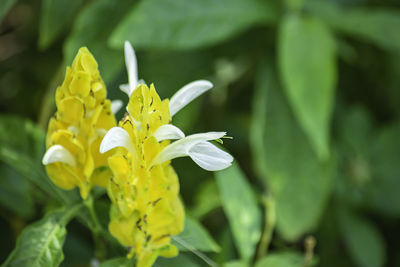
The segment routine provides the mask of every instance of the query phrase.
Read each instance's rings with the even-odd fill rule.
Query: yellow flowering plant
[[[179,182],[177,174],[171,164],[171,160],[178,157],[190,156],[201,168],[212,171],[220,170],[230,166],[233,160],[232,156],[209,142],[225,137],[225,132],[209,132],[186,136],[180,129],[172,124],[172,117],[195,98],[212,88],[211,82],[203,80],[193,81],[182,88],[170,99],[161,100],[153,84],[149,86],[138,80],[136,56],[130,42],[125,42],[125,59],[128,72],[129,83],[119,86],[129,97],[129,102],[126,108],[127,112],[117,125],[113,114],[121,105],[121,101],[112,102],[107,97],[106,88],[98,70],[97,62],[86,47],[80,49],[71,67],[67,68],[64,82],[57,88],[56,95],[57,113],[50,119],[46,142],[47,151],[42,159],[51,180],[60,188],[67,189],[79,188],[82,199],[88,198],[91,188],[96,185],[106,188],[111,201],[109,231],[121,244],[129,249],[128,259],[135,255],[137,267],[152,266],[158,256],[173,257],[178,254],[178,249],[171,243],[171,239],[183,231],[185,214],[183,204],[179,196]],[[97,228],[98,222],[91,203],[88,207]]]

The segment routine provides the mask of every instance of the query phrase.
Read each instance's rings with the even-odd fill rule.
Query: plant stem
[[[257,251],[256,259],[257,258],[258,259],[262,258],[267,254],[269,245],[271,241],[272,234],[275,227],[276,219],[275,206],[275,202],[272,196],[268,195],[269,196],[263,197],[263,202],[265,209],[265,222],[263,231]]]
[[[101,235],[102,231],[102,227],[95,212],[93,198],[91,194],[89,194],[87,198],[83,201],[88,210],[91,218],[92,223],[92,227],[91,228],[93,236],[95,248],[95,257],[100,260],[103,260],[106,256],[106,247],[105,242]]]

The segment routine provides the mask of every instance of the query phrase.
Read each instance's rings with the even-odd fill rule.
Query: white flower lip
[[[190,148],[188,154],[194,162],[204,169],[210,171],[218,171],[224,169],[232,165],[233,158],[230,154],[220,149],[216,146],[209,142],[205,141],[201,141],[195,145]]]
[[[100,145],[100,153],[104,153],[114,148],[118,147],[122,147],[126,148],[131,155],[134,155],[134,151],[135,151],[133,144],[127,131],[120,127],[113,127],[107,132],[102,141]]]
[[[156,165],[175,158],[189,156],[201,167],[207,170],[220,170],[230,166],[233,160],[232,156],[206,141],[218,139],[225,136],[226,132],[208,132],[206,133],[194,134],[181,139],[165,147],[153,160],[152,165]]]
[[[137,59],[133,48],[129,41],[125,41],[124,48],[125,56],[125,60],[126,66],[128,73],[129,86],[128,89],[126,85],[122,85],[120,86],[121,90],[128,94],[128,96],[130,96],[138,84],[138,74]]]
[[[175,139],[180,139],[185,137],[185,134],[177,127],[171,124],[166,124],[159,127],[154,134],[154,136],[157,140],[159,142],[168,139],[170,140]]]
[[[119,113],[117,112],[122,108],[123,104],[124,103],[120,100],[119,99],[111,101],[111,110],[113,114]]]
[[[52,163],[61,162],[62,162],[75,167],[76,165],[76,161],[72,154],[65,148],[63,146],[59,145],[53,145],[48,149],[43,157],[42,162],[43,165],[47,165]]]
[[[213,87],[212,83],[206,80],[198,80],[190,83],[186,85],[179,90],[171,97],[170,101],[169,106],[171,117],[173,116],[180,110],[196,98]]]

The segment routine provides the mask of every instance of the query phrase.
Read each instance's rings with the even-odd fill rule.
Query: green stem
[[[265,222],[263,231],[257,251],[257,255],[256,258],[258,259],[262,258],[267,254],[269,245],[271,241],[273,230],[274,230],[276,221],[275,204],[273,197],[269,195],[263,198],[263,202],[265,209]]]
[[[106,255],[106,246],[105,241],[102,237],[101,232],[102,234],[102,227],[99,221],[94,208],[94,203],[92,195],[88,194],[90,195],[84,200],[84,204],[87,208],[89,212],[91,219],[92,224],[91,227],[92,232],[94,241],[95,249],[95,257],[101,260],[105,259]]]

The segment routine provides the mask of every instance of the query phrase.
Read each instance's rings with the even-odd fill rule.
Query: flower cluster
[[[232,156],[210,142],[224,137],[226,132],[209,132],[186,136],[181,130],[172,124],[172,117],[195,98],[212,88],[212,83],[204,80],[195,81],[183,87],[170,99],[161,100],[153,85],[148,86],[138,80],[136,56],[130,44],[125,42],[125,59],[128,72],[129,82],[120,87],[129,97],[126,114],[116,127],[109,100],[106,100],[105,88],[97,70],[97,65],[87,49],[82,48],[74,62],[72,69],[68,69],[65,81],[57,91],[57,115],[50,121],[47,145],[49,149],[45,155],[43,161],[52,180],[62,188],[70,189],[77,185],[81,190],[82,198],[86,197],[92,185],[97,184],[106,187],[112,203],[110,213],[109,232],[123,245],[130,248],[129,256],[136,255],[136,264],[140,267],[152,266],[158,256],[171,257],[176,256],[178,252],[177,248],[171,244],[171,238],[183,231],[184,219],[184,208],[179,196],[179,183],[177,175],[171,165],[171,160],[178,157],[190,156],[201,168],[212,171],[220,170],[230,166],[233,160]],[[101,85],[101,98],[99,94],[97,82]],[[58,132],[63,138],[55,138]]]
[[[56,89],[56,101],[57,111],[54,117],[50,119],[46,141],[47,150],[43,158],[43,163],[51,180],[58,186],[66,190],[79,187],[81,195],[85,200],[94,184],[107,187],[109,178],[111,175],[107,163],[108,156],[99,152],[100,143],[108,129],[116,125],[116,121],[111,109],[111,101],[106,99],[107,93],[105,85],[99,73],[97,62],[87,48],[83,47],[79,51],[71,67],[67,67],[64,83]]]

